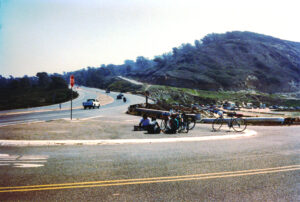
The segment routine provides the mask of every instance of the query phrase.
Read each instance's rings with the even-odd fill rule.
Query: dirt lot
[[[27,124],[8,126],[0,128],[0,139],[5,140],[77,140],[85,140],[108,139],[127,139],[136,138],[140,139],[151,138],[180,137],[207,136],[234,134],[234,131],[228,132],[228,126],[223,126],[223,130],[219,132],[211,132],[211,124],[197,124],[195,128],[188,133],[181,133],[172,135],[160,134],[149,134],[145,131],[133,131],[133,126],[138,124],[141,117],[124,114],[111,118],[109,117],[101,117],[94,119],[79,121],[81,120],[76,120],[72,121],[68,120],[59,120],[40,123]]]

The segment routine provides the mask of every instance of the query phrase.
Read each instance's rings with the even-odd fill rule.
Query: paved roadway
[[[70,118],[70,102],[62,103],[62,110],[59,110],[59,104],[48,106],[40,107],[24,109],[10,110],[0,112],[0,127],[2,126],[18,124],[23,123],[36,122],[53,120],[57,119]],[[111,109],[119,108],[126,109],[130,104],[137,103],[141,103],[145,101],[144,97],[128,94],[124,94],[128,101],[125,103],[121,100],[116,100],[116,96],[120,93],[116,92],[112,92],[108,94],[110,96],[114,98],[114,102],[104,106],[102,106],[98,109],[84,110],[82,107],[82,102],[90,98],[97,98],[100,93],[105,94],[105,91],[93,88],[81,87],[78,89],[79,97],[73,101],[73,119],[81,119],[99,116],[106,111],[107,113]]]
[[[214,140],[202,142],[176,143],[134,144],[122,145],[30,147],[0,147],[0,158],[0,201],[141,201],[300,201],[300,154],[299,125],[290,127],[249,127],[257,131],[257,135],[253,137],[224,140]],[[27,168],[26,163],[36,164],[36,167]]]
[[[284,127],[253,127],[248,128],[256,131],[258,135],[255,136],[225,140],[214,140],[193,142],[110,145],[88,146],[17,147],[0,147],[0,201],[300,201],[300,126]],[[113,116],[125,110],[127,104],[142,100],[144,98],[128,95],[129,103],[115,102],[102,108],[93,110],[75,110],[74,117],[82,118],[104,114]],[[12,122],[21,118],[44,120],[70,116],[68,111],[59,115],[54,112],[43,112],[16,116],[12,115]],[[87,91],[86,96],[90,96],[91,91]]]

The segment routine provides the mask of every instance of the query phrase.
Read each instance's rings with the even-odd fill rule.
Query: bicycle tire
[[[194,119],[190,120],[188,120],[187,127],[188,130],[192,130],[195,126],[196,124],[196,120]]]
[[[217,118],[213,121],[212,126],[213,131],[219,131],[223,124],[223,118]]]
[[[245,120],[241,118],[235,118],[234,120],[233,118],[232,124],[232,128],[237,132],[241,132],[245,130],[247,126],[247,124]]]
[[[178,130],[179,133],[188,133],[189,129],[188,127],[188,123],[185,124],[184,122],[181,122],[179,127]]]
[[[177,130],[178,130],[178,133],[182,133],[184,130],[184,129],[183,125],[180,125]]]
[[[186,129],[186,133],[188,133],[190,129],[189,128],[190,123],[188,122],[187,121]]]

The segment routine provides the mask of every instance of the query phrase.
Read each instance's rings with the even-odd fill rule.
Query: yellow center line
[[[272,168],[260,169],[228,172],[212,173],[192,175],[163,177],[149,178],[128,179],[120,180],[112,180],[102,181],[88,182],[70,183],[60,184],[38,185],[27,186],[5,187],[1,187],[2,190],[0,192],[23,192],[28,191],[51,190],[60,189],[83,188],[96,187],[115,186],[128,185],[153,183],[166,182],[184,181],[197,180],[212,179],[217,178],[234,177],[250,175],[265,174],[280,172],[284,172],[291,171],[300,170],[300,165],[295,165],[291,166],[288,166]]]
[[[187,181],[198,180],[213,179],[222,178],[233,177],[244,176],[262,174],[267,174],[279,172],[284,172],[291,171],[300,170],[300,168],[289,168],[291,169],[274,170],[258,172],[254,172],[237,174],[233,174],[217,176],[209,176],[201,177],[172,179],[161,180],[143,181],[128,182],[120,183],[103,184],[89,185],[72,186],[56,187],[39,188],[31,189],[24,189],[8,190],[4,190],[0,191],[0,193],[7,192],[24,192],[31,191],[52,190],[64,189],[85,188],[101,187],[116,186],[128,185],[145,184],[155,183],[168,182],[172,182]]]
[[[83,182],[71,183],[54,184],[38,185],[19,186],[7,187],[0,187],[0,190],[7,189],[27,188],[42,187],[62,186],[76,185],[91,184],[109,183],[122,182],[139,181],[150,180],[169,179],[179,178],[196,177],[204,176],[217,175],[229,174],[240,173],[250,172],[265,171],[279,169],[291,168],[296,167],[300,167],[300,165],[289,165],[291,166],[286,166],[270,168],[258,169],[243,170],[239,171],[232,171],[220,172],[212,173],[196,174],[192,175],[174,176],[159,177],[145,178],[125,179],[118,180],[114,180],[94,181]]]

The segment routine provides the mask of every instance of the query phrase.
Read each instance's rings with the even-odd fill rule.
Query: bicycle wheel
[[[189,130],[188,125],[189,127],[188,122],[181,122],[179,127],[178,132],[183,133],[183,132],[188,133]]]
[[[193,118],[189,118],[187,124],[187,130],[191,130],[195,127],[196,123],[196,120]]]
[[[190,124],[190,122],[188,121],[185,126],[185,130],[186,128],[185,132],[188,133],[190,129],[189,130]]]
[[[220,130],[221,126],[222,128],[223,123],[223,119],[221,118],[217,118],[213,121],[212,126],[213,131],[217,131]]]
[[[246,121],[244,119],[240,118],[235,118],[234,120],[233,118],[232,125],[233,129],[237,132],[241,132],[245,130],[247,126]]]
[[[183,123],[180,123],[180,124],[177,130],[178,130],[178,133],[180,133],[184,132],[184,128]]]

